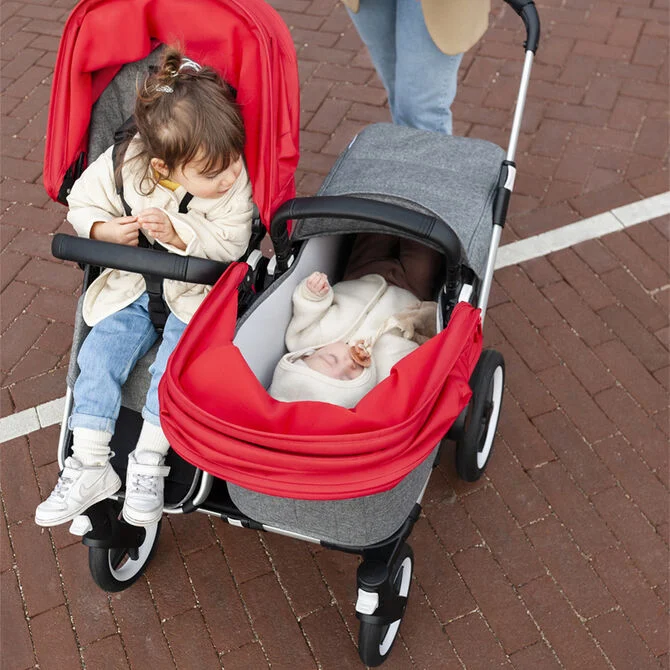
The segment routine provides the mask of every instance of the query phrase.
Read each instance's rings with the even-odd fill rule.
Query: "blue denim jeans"
[[[85,428],[113,433],[121,404],[121,389],[138,360],[148,352],[159,336],[150,320],[148,310],[148,296],[145,292],[134,303],[102,320],[93,327],[81,346],[77,360],[81,371],[73,388],[74,408],[69,420],[69,428]],[[150,368],[151,382],[142,413],[143,419],[155,425],[159,425],[158,384],[164,372],[170,355],[187,325],[171,313],[165,325],[162,340],[153,363]]]
[[[450,108],[457,92],[457,75],[462,55],[448,56],[438,49],[427,30],[420,0],[361,0],[359,13],[348,12],[370,54],[374,65],[387,92],[392,118],[396,124],[451,134],[452,130],[452,116]]]

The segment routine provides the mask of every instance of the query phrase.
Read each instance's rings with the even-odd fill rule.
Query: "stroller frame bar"
[[[526,52],[516,104],[510,137],[505,161],[501,167],[501,172],[494,210],[495,214],[491,240],[487,260],[484,276],[479,293],[477,306],[481,309],[481,319],[483,325],[494,272],[497,253],[505,221],[509,200],[514,187],[516,168],[514,161],[521,127],[534,56],[534,52],[528,48]]]
[[[516,173],[515,156],[522,123],[529,82],[535,53],[538,47],[540,34],[540,20],[533,0],[505,0],[522,19],[526,28],[525,56],[505,162],[501,167],[501,171],[494,209],[494,223],[484,276],[480,290],[477,305],[481,310],[481,320],[483,325],[492,282],[497,253],[505,221],[509,199],[513,190]]]
[[[511,162],[514,162],[522,121],[534,57],[533,50],[526,51],[524,62],[516,104],[507,152],[506,159]]]

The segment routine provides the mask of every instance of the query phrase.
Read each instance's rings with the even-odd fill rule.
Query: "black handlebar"
[[[183,256],[172,253],[164,253],[151,249],[126,246],[63,234],[55,234],[52,243],[52,253],[56,258],[99,266],[192,283],[207,284],[214,284],[228,267],[227,263],[189,256]]]
[[[540,22],[538,13],[533,0],[505,0],[523,20],[526,30],[526,39],[524,46],[526,50],[536,53],[539,44],[540,32]]]
[[[353,196],[318,196],[292,199],[284,203],[274,215],[271,226],[271,236],[280,268],[283,262],[287,261],[290,250],[286,228],[287,222],[292,219],[324,218],[337,219],[349,219],[379,224],[391,232],[399,233],[416,239],[429,241],[443,252],[450,267],[459,267],[462,257],[460,240],[450,226],[438,217],[429,215],[387,202]]]

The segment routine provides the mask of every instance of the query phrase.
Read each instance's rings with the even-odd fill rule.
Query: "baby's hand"
[[[90,238],[97,240],[132,246],[138,246],[139,229],[140,225],[136,216],[126,216],[124,217],[118,217],[105,221],[99,221],[94,223],[90,231]]]
[[[327,275],[325,273],[315,272],[310,275],[306,281],[306,288],[315,295],[321,297],[326,295],[330,287]]]
[[[155,239],[162,243],[180,247],[184,246],[182,241],[177,234],[168,215],[158,208],[150,208],[140,212],[137,218],[141,227]]]

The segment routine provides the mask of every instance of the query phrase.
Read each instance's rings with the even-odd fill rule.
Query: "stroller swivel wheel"
[[[473,393],[468,408],[463,431],[456,444],[456,467],[458,474],[462,479],[472,482],[478,480],[483,473],[491,454],[501,406],[504,386],[505,366],[503,356],[496,350],[488,349],[483,351],[470,380],[470,385]]]
[[[144,572],[156,549],[162,521],[138,530],[143,534],[139,546],[127,547],[117,547],[89,546],[89,568],[94,582],[103,590],[109,592],[118,592],[126,589],[136,582]],[[122,520],[118,520],[120,524],[126,524]]]
[[[378,666],[384,662],[390,653],[398,632],[402,617],[402,613],[399,618],[387,624],[377,623],[361,620],[359,632],[359,655],[364,664],[371,667]],[[413,551],[409,545],[404,544],[389,571],[389,586],[393,594],[404,598],[408,597],[413,569]]]

